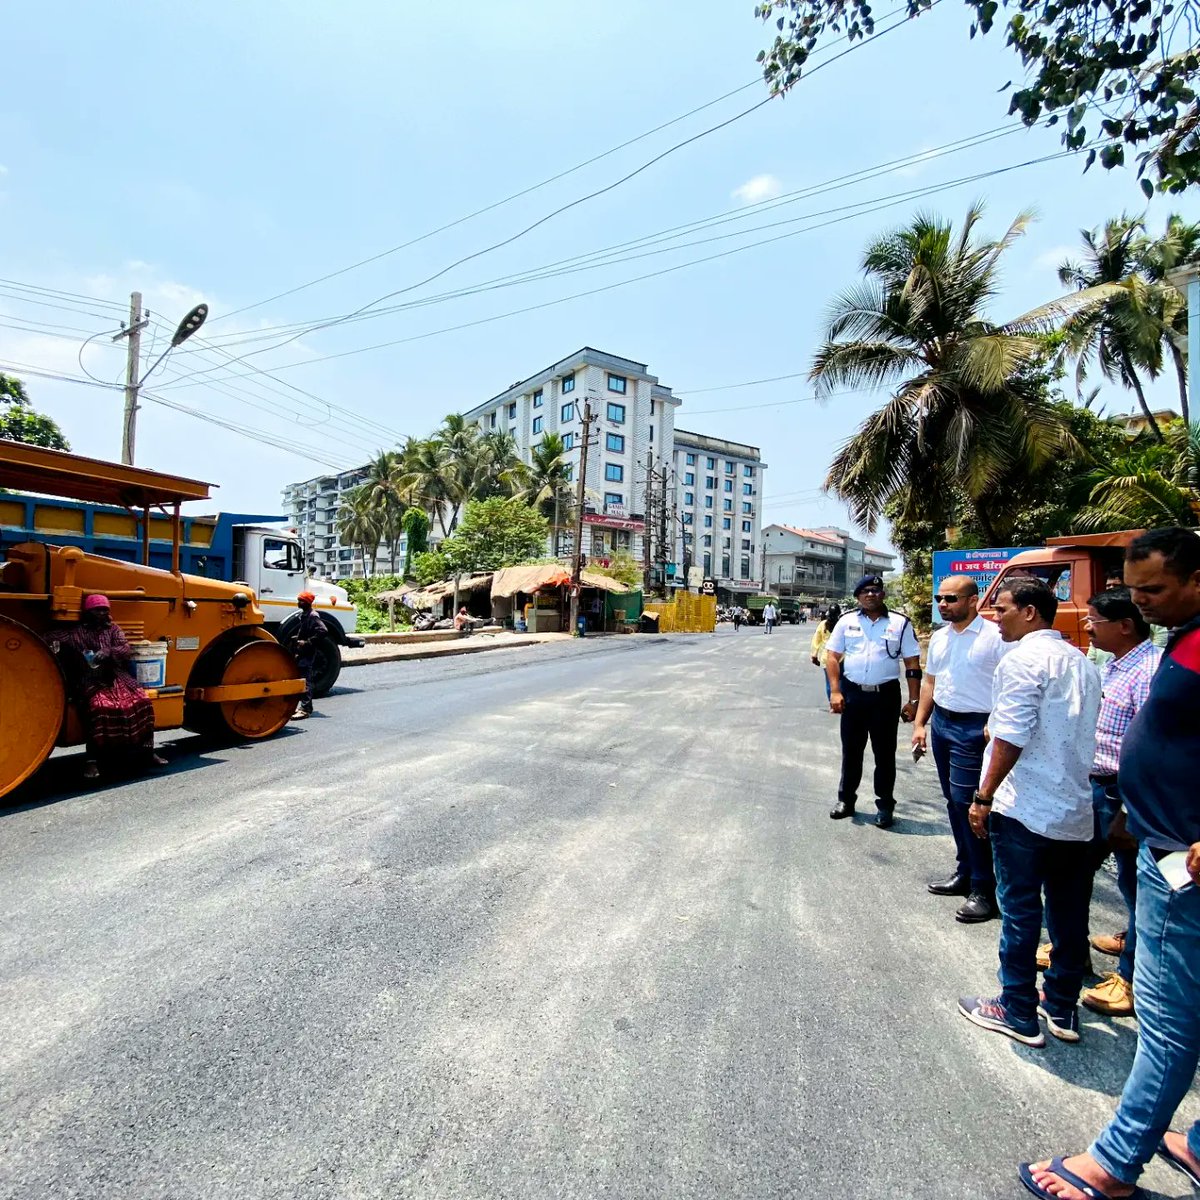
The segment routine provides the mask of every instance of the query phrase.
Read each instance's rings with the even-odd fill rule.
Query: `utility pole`
[[[643,525],[643,572],[644,580],[643,593],[649,596],[651,584],[651,566],[652,560],[651,543],[653,524],[653,483],[654,479],[653,464],[653,450],[647,451]]]
[[[136,426],[136,415],[138,407],[141,332],[148,322],[142,312],[142,294],[134,291],[131,295],[129,326],[113,338],[114,343],[127,336],[128,345],[121,456],[123,465],[132,465],[134,461]]]
[[[659,514],[659,532],[658,557],[660,565],[660,581],[663,597],[667,595],[667,566],[669,559],[669,551],[667,543],[668,523],[668,473],[665,463],[662,467],[661,507]]]
[[[573,636],[578,634],[579,598],[580,582],[582,566],[582,543],[586,473],[591,430],[591,424],[593,419],[590,399],[585,398],[583,403],[582,422],[582,443],[580,457],[580,470],[577,485],[576,505],[575,540],[569,612],[570,630]]]

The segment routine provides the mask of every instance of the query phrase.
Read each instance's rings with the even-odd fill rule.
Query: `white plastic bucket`
[[[144,689],[155,689],[165,686],[166,666],[168,647],[168,642],[157,642],[142,641],[132,643],[132,662],[137,682]]]

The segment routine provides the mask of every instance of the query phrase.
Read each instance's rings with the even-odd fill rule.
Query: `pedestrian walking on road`
[[[732,615],[732,619],[735,632],[739,630],[743,621],[743,614],[740,607],[734,607]]]
[[[771,633],[778,617],[777,609],[773,603],[769,601],[765,606],[763,610],[763,615],[766,635]]]
[[[1133,1195],[1143,1167],[1156,1153],[1200,1188],[1200,1121],[1185,1133],[1168,1131],[1176,1109],[1192,1086],[1200,1054],[1200,843],[1200,787],[1196,786],[1200,751],[1200,542],[1195,530],[1175,527],[1145,533],[1127,547],[1124,577],[1134,602],[1147,622],[1172,627],[1168,643],[1147,698],[1130,723],[1121,744],[1118,777],[1129,833],[1139,841],[1136,922],[1137,949],[1133,980],[1139,1027],[1136,1055],[1114,1116],[1085,1154],[1020,1165],[1019,1175],[1028,1190],[1041,1197],[1060,1195],[1068,1183],[1084,1195],[1121,1198]]]
[[[927,884],[931,894],[966,898],[955,914],[960,923],[984,922],[998,916],[990,841],[973,836],[967,815],[982,773],[986,725],[991,706],[993,675],[1007,648],[997,625],[978,615],[978,585],[971,577],[961,576],[946,578],[934,599],[943,620],[930,639],[920,701],[912,735],[913,750],[924,754],[932,738],[932,750],[956,848],[956,868],[947,880]]]
[[[1001,995],[961,997],[958,1010],[974,1024],[1036,1048],[1046,1044],[1037,1016],[1044,1016],[1049,1033],[1065,1042],[1079,1041],[1078,1003],[1088,951],[1088,911],[1092,887],[1094,823],[1090,777],[1101,694],[1099,671],[1052,626],[1058,605],[1053,592],[1040,580],[1015,578],[998,594],[995,607],[1003,639],[1015,644],[996,666],[982,778],[968,814],[974,835],[991,838],[1002,926],[999,951]],[[1055,951],[1039,998],[1037,953],[1044,915]]]
[[[305,689],[294,719],[306,719],[312,715],[313,709],[312,682],[314,663],[322,641],[328,634],[323,621],[313,610],[316,595],[304,590],[297,595],[297,605],[301,615],[292,640],[292,649],[305,680]]]
[[[810,644],[811,662],[820,668],[824,679],[827,701],[830,699],[831,689],[826,667],[826,649],[829,638],[841,615],[840,606],[833,604],[826,615],[818,624]]]
[[[913,721],[917,708],[920,683],[919,646],[910,620],[904,614],[890,612],[886,606],[884,583],[879,575],[865,575],[856,585],[853,593],[860,607],[837,620],[826,646],[826,671],[830,686],[830,710],[840,715],[842,759],[837,803],[829,815],[834,820],[853,816],[862,775],[865,747],[870,740],[875,766],[873,778],[877,811],[875,825],[885,830],[894,824],[897,733],[900,719]],[[903,670],[908,686],[908,700],[901,708],[900,677]]]

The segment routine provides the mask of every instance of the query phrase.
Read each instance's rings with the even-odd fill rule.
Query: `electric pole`
[[[659,514],[659,533],[658,558],[660,565],[660,583],[664,599],[667,593],[667,566],[669,559],[669,551],[667,543],[668,523],[668,471],[663,463],[661,475],[661,506]]]
[[[136,415],[138,407],[141,332],[148,322],[142,312],[142,294],[134,291],[131,295],[129,326],[114,337],[112,341],[117,341],[124,337],[128,337],[127,358],[127,375],[124,393],[124,405],[121,460],[123,465],[132,465],[134,461],[136,426]]]
[[[576,505],[575,540],[569,612],[570,630],[573,636],[578,635],[579,598],[580,582],[582,566],[582,543],[586,473],[591,430],[592,414],[590,399],[585,399],[583,403],[582,422],[582,441],[580,457],[580,470],[577,484]]]
[[[654,478],[653,467],[653,450],[647,451],[643,523],[643,573],[644,579],[643,594],[649,596],[651,585],[651,565],[652,561],[651,542],[653,523],[653,482]]]

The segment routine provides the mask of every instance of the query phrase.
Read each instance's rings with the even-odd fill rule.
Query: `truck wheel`
[[[294,713],[299,698],[297,694],[228,701],[196,702],[187,724],[209,738],[220,741],[262,739],[272,735],[284,727]],[[297,679],[298,673],[294,658],[273,639],[254,639],[232,650],[213,684],[223,686]]]
[[[312,672],[312,689],[314,698],[323,698],[328,694],[335,684],[342,668],[342,662],[339,646],[329,636],[319,640],[317,653],[314,657]]]
[[[48,647],[37,634],[12,619],[0,616],[0,796],[7,794],[31,776],[49,756],[59,735],[66,704],[65,684],[59,667]]]

